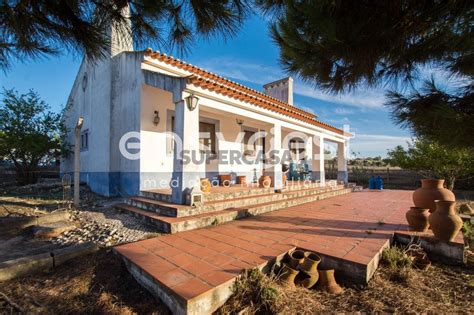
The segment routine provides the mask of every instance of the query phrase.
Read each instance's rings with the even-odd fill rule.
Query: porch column
[[[273,134],[270,140],[271,142],[271,149],[272,147],[274,157],[277,157],[277,160],[273,159],[273,164],[270,172],[273,179],[274,190],[280,190],[283,188],[282,175],[282,166],[281,161],[282,155],[281,140],[282,142],[281,133],[281,125],[276,123],[273,127]]]
[[[306,140],[305,153],[305,160],[308,166],[310,167],[310,171],[314,170],[313,169],[313,161],[314,157],[313,152],[313,137],[311,136],[307,136]],[[315,180],[314,179],[311,172],[311,180]]]
[[[337,181],[346,184],[348,183],[347,161],[347,155],[345,142],[338,142],[338,150],[337,154],[338,162],[338,168]]]
[[[316,150],[313,151],[314,155],[312,161],[312,166],[313,180],[319,180],[320,183],[323,187],[325,184],[325,171],[324,148],[324,138],[321,136],[318,137],[313,140],[313,144],[316,146]]]
[[[199,103],[194,110],[190,110],[183,99],[175,103],[175,106],[174,131],[178,140],[175,141],[174,146],[173,172],[171,185],[172,189],[172,199],[173,203],[184,204],[186,200],[186,194],[192,189],[200,191],[200,167],[196,161],[200,159],[199,142]],[[196,160],[193,159],[193,154]]]

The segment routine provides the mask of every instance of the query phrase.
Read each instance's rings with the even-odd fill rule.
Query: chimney
[[[289,77],[272,82],[271,82],[264,85],[264,93],[277,99],[288,104],[293,105],[293,80],[291,77]]]
[[[123,24],[114,23],[110,27],[108,31],[108,35],[110,39],[110,56],[113,57],[118,54],[125,51],[133,51],[133,45],[132,30],[131,21],[129,20],[130,14],[130,8],[128,3],[122,10],[122,14],[127,18]]]

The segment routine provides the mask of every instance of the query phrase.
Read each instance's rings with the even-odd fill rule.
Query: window
[[[255,135],[255,132],[250,130],[244,130],[243,147],[243,154],[246,155],[254,155],[256,152],[256,142],[255,138],[251,138]]]
[[[215,128],[216,130],[215,124],[200,122],[199,124],[199,128],[200,136],[199,134],[200,149],[201,153],[211,154],[215,154],[216,152],[216,137]]]
[[[81,133],[80,146],[81,151],[84,151],[88,150],[89,140],[89,132],[90,131],[86,130]]]

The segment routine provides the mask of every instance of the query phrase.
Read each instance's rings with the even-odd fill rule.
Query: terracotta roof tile
[[[273,97],[222,77],[218,75],[159,52],[154,52],[150,49],[146,49],[145,55],[152,58],[191,73],[194,75],[188,78],[190,84],[227,96],[256,105],[257,106],[283,114],[288,116],[342,135],[350,135],[342,130],[320,121],[316,120],[316,115],[305,111],[294,106],[281,101]]]

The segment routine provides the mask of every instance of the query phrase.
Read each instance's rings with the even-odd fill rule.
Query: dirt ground
[[[371,313],[409,313],[440,314],[447,313],[474,314],[474,267],[452,267],[435,264],[426,271],[411,269],[395,270],[385,266],[380,267],[366,288],[354,286],[344,287],[344,291],[339,296],[314,289],[295,288],[291,289],[282,287],[272,280],[267,280],[266,284],[256,290],[250,290],[246,296],[262,296],[260,300],[242,303],[242,298],[232,297],[227,302],[217,313],[222,314],[269,314],[301,314],[354,312]]]
[[[0,292],[6,294],[10,300],[18,305],[23,313],[64,314],[169,314],[168,309],[138,284],[128,272],[120,259],[113,254],[111,250],[103,249],[97,253],[68,262],[60,266],[51,273],[26,277],[20,280],[14,280],[0,284]],[[19,310],[14,308],[2,298],[0,293],[0,314],[20,313]]]
[[[138,284],[128,272],[120,259],[107,248],[103,248],[97,253],[68,262],[49,273],[29,276],[22,279],[0,283],[0,314],[24,313],[63,314],[166,314],[170,312],[163,303],[155,298]],[[353,312],[448,313],[459,313],[474,314],[474,266],[456,267],[435,264],[427,271],[414,270],[402,271],[392,270],[387,267],[380,267],[367,287],[346,287],[341,295],[333,295],[314,290],[299,289],[289,290],[272,283],[278,293],[278,308],[270,313],[292,314],[303,314],[329,312]],[[0,189],[0,216],[14,216],[33,215],[51,211],[68,206],[63,200],[63,190],[56,185],[45,184],[38,187],[28,187]],[[260,308],[254,309],[247,304],[237,303],[231,299],[220,311],[225,314],[235,314],[246,308],[251,313],[269,313]],[[93,206],[99,199],[96,195],[85,193],[87,205]],[[472,202],[472,194],[463,194],[456,197]],[[7,298],[13,303],[8,303]]]
[[[369,312],[432,313],[455,313],[474,314],[474,267],[451,267],[435,264],[427,271],[414,270],[402,271],[394,271],[385,266],[379,269],[367,288],[347,287],[341,295],[333,295],[314,290],[301,289],[289,290],[275,285],[282,303],[277,313],[286,314],[307,314],[317,312]],[[0,292],[6,294],[10,300],[18,305],[24,313],[63,314],[169,314],[169,310],[144,289],[132,278],[119,258],[109,250],[104,249],[99,252],[64,264],[51,273],[27,277],[21,280],[0,283]],[[0,313],[4,314],[19,313],[0,297]],[[223,309],[223,314],[239,312],[248,305],[241,305],[231,311]]]

